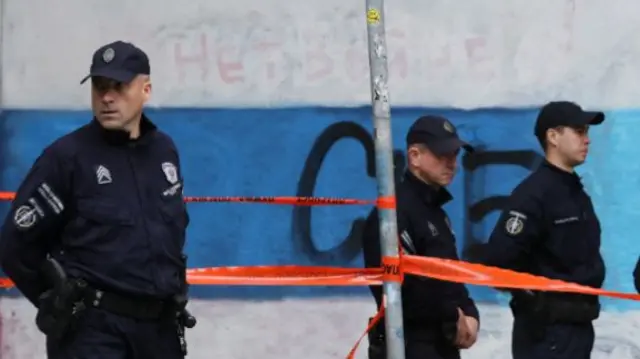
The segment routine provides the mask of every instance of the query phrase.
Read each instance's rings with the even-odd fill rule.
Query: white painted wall
[[[104,43],[116,39],[128,39],[146,49],[151,56],[155,83],[155,104],[165,106],[225,106],[301,104],[353,105],[369,103],[364,1],[324,0],[235,0],[230,2],[199,0],[115,0],[107,2],[92,0],[6,0],[6,22],[3,26],[3,85],[6,107],[78,108],[87,106],[87,91],[77,84],[88,68],[93,50]],[[396,0],[387,2],[391,94],[393,105],[454,106],[468,108],[479,106],[527,106],[560,97],[570,98],[591,106],[615,108],[636,106],[640,93],[640,44],[636,39],[640,25],[640,3],[632,0],[497,0],[491,1]]]
[[[213,358],[238,359],[266,358],[271,359],[317,359],[344,358],[364,329],[364,324],[375,309],[370,300],[338,299],[320,300],[290,300],[278,302],[195,301],[190,307],[200,320],[198,325],[188,333],[190,359],[209,359]],[[5,315],[3,323],[3,344],[2,359],[44,359],[44,338],[32,324],[35,312],[26,301],[14,299],[4,299],[0,304],[3,313],[20,313],[13,316]],[[604,313],[597,323],[596,332],[597,338],[591,359],[640,359],[640,342],[637,335],[640,322],[640,312],[628,313]],[[463,359],[510,359],[510,331],[512,319],[505,309],[487,305],[479,307],[483,318],[479,341],[475,346],[463,352]],[[366,359],[366,338],[359,348],[356,359]]]

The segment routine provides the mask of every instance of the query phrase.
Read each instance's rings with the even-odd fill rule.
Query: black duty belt
[[[596,298],[580,295],[571,294],[565,295],[557,295],[553,293],[537,292],[533,292],[529,294],[524,294],[520,293],[516,294],[510,304],[512,311],[514,315],[526,315],[532,317],[541,322],[552,323],[588,323],[598,318],[600,311],[600,305]]]
[[[84,293],[84,300],[87,307],[100,308],[115,314],[141,320],[153,320],[158,319],[168,314],[168,309],[172,302],[156,299],[121,295],[92,288],[87,288]]]

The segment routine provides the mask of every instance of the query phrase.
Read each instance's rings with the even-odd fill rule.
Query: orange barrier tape
[[[269,286],[273,285],[296,286],[322,286],[326,285],[345,286],[359,286],[380,285],[385,277],[384,268],[347,268],[285,265],[281,266],[214,267],[187,270],[187,278],[189,283],[197,285],[252,285]],[[593,288],[572,283],[514,271],[454,260],[410,255],[403,255],[401,267],[403,274],[410,274],[453,282],[501,288],[528,289],[544,291],[569,292],[612,297],[640,301],[640,294],[617,292]],[[398,260],[393,257],[383,261],[396,266]],[[388,276],[395,279],[402,274],[398,273]],[[0,286],[6,283],[0,281]]]
[[[293,197],[289,196],[271,197],[260,196],[254,197],[234,197],[230,196],[218,197],[211,197],[207,196],[203,197],[186,196],[184,202],[230,202],[253,203],[279,204],[284,205],[301,205],[305,206],[326,205],[364,205],[377,203],[375,202],[377,201],[367,200],[332,198],[316,197]]]
[[[385,312],[384,307],[381,307],[373,318],[372,318],[364,332],[358,339],[348,354],[346,359],[353,359],[359,345],[364,338],[383,317]]]
[[[223,267],[192,269],[187,270],[187,279],[190,284],[201,285],[247,285],[270,286],[363,286],[382,284],[383,276],[381,269],[373,268],[366,269],[360,268],[348,268],[287,265],[283,266],[267,266]]]
[[[395,209],[396,207],[396,198],[393,196],[388,196],[386,197],[380,197],[377,201],[377,207],[385,209]]]
[[[385,277],[384,268],[345,268],[289,265],[285,266],[213,267],[187,270],[188,282],[195,285],[250,285],[323,286],[327,285],[338,286],[359,286],[380,285]],[[640,301],[640,294],[624,293],[593,288],[572,283],[514,271],[454,260],[410,255],[403,255],[400,268],[402,273],[390,275],[389,278],[396,278],[400,275],[410,274],[438,279],[446,281],[500,288],[527,289],[544,291],[569,292],[603,296]],[[0,287],[9,287],[14,286],[9,279],[1,278]],[[398,260],[390,257],[384,261],[395,266]]]
[[[14,286],[13,282],[10,279],[6,278],[0,278],[0,288],[10,288]]]
[[[341,198],[319,197],[272,196],[189,196],[185,196],[184,201],[188,203],[222,203],[226,202],[243,203],[257,203],[287,205],[314,206],[327,205],[363,205],[376,204],[379,208],[391,209],[395,208],[396,202],[394,197],[382,197],[377,200],[345,199]],[[12,201],[15,197],[15,193],[11,192],[0,192],[0,201]]]
[[[240,285],[335,286],[381,285],[383,278],[395,280],[404,273],[454,282],[500,288],[525,289],[562,292],[569,292],[605,296],[640,301],[640,294],[624,293],[592,288],[576,284],[508,270],[460,261],[410,255],[403,255],[400,261],[396,258],[385,258],[383,262],[390,265],[391,273],[385,274],[385,268],[343,268],[308,266],[260,266],[238,267],[217,267],[188,270],[187,277],[189,283],[197,285]],[[348,358],[352,358],[360,342],[382,316],[380,311],[351,351]],[[5,287],[13,286],[10,280],[3,278],[0,282],[0,286]]]
[[[383,267],[379,269],[370,269],[282,266],[207,268],[209,269],[190,270],[188,277],[191,283],[204,284],[269,285],[378,285],[382,280],[400,281],[403,274],[410,274],[454,282],[501,288],[528,289],[547,291],[568,292],[606,296],[640,301],[640,294],[614,292],[523,273],[459,261],[409,255],[403,255],[401,263],[399,258],[383,258]],[[347,359],[353,359],[361,342],[367,334],[383,317],[385,308],[381,308],[362,334],[348,354]]]
[[[447,281],[498,288],[527,289],[543,291],[566,292],[603,296],[640,301],[640,294],[632,293],[625,293],[593,288],[577,284],[519,272],[460,261],[429,257],[407,255],[403,256],[402,267],[404,274],[413,274]]]

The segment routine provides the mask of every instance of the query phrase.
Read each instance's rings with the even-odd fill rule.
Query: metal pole
[[[384,21],[384,0],[366,0],[369,62],[370,68],[370,80],[373,114],[377,188],[379,197],[395,197],[393,152],[390,121],[391,121],[388,85],[387,47],[386,43]],[[385,316],[387,359],[405,359],[405,353],[401,291],[400,283],[396,282],[385,281],[383,285]],[[383,257],[398,257],[398,237],[396,208],[379,208],[381,241],[381,253]]]

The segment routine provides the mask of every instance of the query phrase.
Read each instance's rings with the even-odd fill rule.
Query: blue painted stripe
[[[173,136],[181,152],[186,179],[185,195],[307,195],[367,198],[375,198],[375,179],[367,174],[366,152],[360,140],[370,141],[372,130],[369,107],[341,108],[304,107],[277,109],[149,109],[148,114],[164,130]],[[190,204],[192,224],[189,229],[188,250],[192,266],[279,264],[313,264],[349,266],[361,266],[357,219],[366,215],[369,207],[331,207],[314,209],[252,204]],[[588,163],[579,169],[598,210],[603,226],[603,250],[608,266],[606,288],[633,292],[631,272],[640,251],[636,235],[640,210],[636,205],[640,196],[637,189],[639,168],[636,145],[640,127],[633,125],[638,111],[609,112],[606,123],[592,130],[592,151]],[[406,131],[415,118],[427,112],[448,116],[469,141],[490,151],[525,151],[517,160],[526,159],[526,151],[535,159],[540,154],[532,129],[537,109],[490,109],[470,111],[446,109],[397,108],[392,111],[393,144],[401,157]],[[59,136],[89,121],[90,113],[85,111],[9,111],[1,112],[0,143],[0,188],[11,190],[15,188],[43,147]],[[477,225],[466,225],[465,209],[486,198],[505,195],[530,171],[523,166],[493,163],[472,172],[461,169],[451,188],[456,199],[447,206],[462,249],[474,237],[482,240],[487,237],[497,217],[497,212],[491,212]],[[198,287],[193,290],[196,296],[262,299],[289,296],[368,295],[365,288]],[[472,293],[477,300],[496,301],[498,297],[494,291],[483,288],[473,288]],[[629,309],[631,301],[605,300],[610,308]]]

